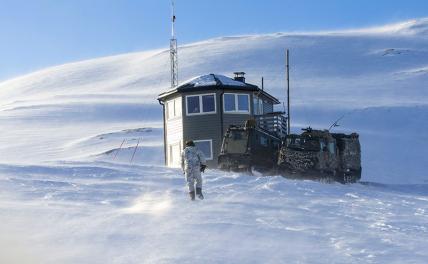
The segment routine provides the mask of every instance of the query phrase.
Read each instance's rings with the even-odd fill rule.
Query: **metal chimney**
[[[239,81],[245,83],[245,72],[234,72],[235,75],[234,80]]]

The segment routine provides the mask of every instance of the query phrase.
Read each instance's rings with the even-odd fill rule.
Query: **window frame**
[[[166,101],[165,106],[166,104],[166,120],[171,120],[179,118],[183,117],[182,116],[182,101],[182,97],[177,97],[173,99],[171,99]],[[180,114],[178,116],[176,111],[177,109],[176,103],[180,101],[181,101],[179,104],[181,104]],[[174,113],[174,117],[170,117],[170,107],[171,105],[173,109],[172,112]]]
[[[244,93],[224,93],[223,96],[223,112],[226,114],[251,114],[251,101],[250,94]],[[225,95],[233,95],[235,100],[235,110],[227,110],[226,112],[225,105]],[[239,104],[238,95],[243,95],[247,96],[248,110],[239,110]]]
[[[214,140],[210,139],[202,139],[198,140],[194,140],[192,141],[196,143],[198,142],[202,142],[209,141],[210,143],[210,157],[205,157],[206,160],[213,160],[213,143],[212,141]]]
[[[208,93],[204,94],[199,94],[187,95],[185,96],[186,112],[186,116],[204,115],[209,114],[216,114],[217,112],[216,97],[216,93]],[[203,112],[203,103],[202,96],[213,95],[214,101],[214,111],[207,112]],[[199,110],[201,110],[197,113],[189,113],[188,101],[187,98],[190,97],[198,97],[199,101]]]

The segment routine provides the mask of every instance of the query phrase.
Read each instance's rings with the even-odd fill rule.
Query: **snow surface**
[[[238,81],[235,80],[230,78],[223,75],[215,75],[216,77],[223,85],[228,86],[245,86],[246,84],[242,82]]]
[[[169,54],[167,49],[121,55],[56,66],[0,83],[0,235],[0,263],[195,263],[417,263],[428,263],[428,176],[426,172],[428,149],[428,19],[419,19],[382,27],[338,32],[286,33],[218,38],[179,47],[181,80],[213,72],[229,77],[234,71],[245,71],[247,83],[260,84],[260,78],[264,75],[266,91],[284,100],[284,48],[291,50],[292,123],[294,132],[308,125],[317,128],[328,128],[336,119],[345,114],[336,131],[360,133],[363,171],[362,184],[346,185],[290,180],[279,177],[259,177],[225,173],[210,169],[204,176],[206,200],[191,203],[186,196],[183,176],[179,170],[163,167],[163,144],[161,107],[156,100],[157,95],[169,89]]]
[[[203,75],[184,82],[183,85],[189,84],[194,85],[194,87],[214,86],[217,84],[217,83],[213,75],[209,74],[210,75]]]
[[[183,85],[183,86],[189,84],[194,86],[192,87],[194,87],[215,86],[217,83],[217,79],[222,85],[229,86],[246,86],[246,84],[242,82],[231,79],[231,77],[227,77],[223,75],[215,74],[207,74],[209,75],[204,75],[193,78],[180,84],[180,86]]]

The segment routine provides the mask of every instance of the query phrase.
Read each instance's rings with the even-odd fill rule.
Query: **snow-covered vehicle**
[[[338,181],[344,183],[350,183],[358,181],[361,177],[361,152],[358,133],[353,133],[348,135],[340,133],[331,133],[327,130],[314,130],[309,127],[305,129],[301,135],[293,134],[287,135],[281,147],[278,160],[278,170],[283,176],[293,178],[304,178],[320,180],[326,179]]]
[[[256,126],[249,121],[245,126],[230,126],[224,136],[220,154],[218,158],[218,166],[220,170],[235,171],[247,171],[252,172],[253,169],[262,172],[270,172],[276,165],[278,154],[281,144],[281,139],[278,137]]]

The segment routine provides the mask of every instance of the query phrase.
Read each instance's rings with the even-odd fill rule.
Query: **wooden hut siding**
[[[263,99],[263,113],[265,114],[274,112],[273,111],[273,106],[272,102],[270,102],[265,99],[264,101]]]
[[[258,115],[263,114],[265,114],[273,112],[273,104],[272,100],[266,97],[262,96],[258,96],[258,94],[256,93],[254,94],[253,95],[252,105],[253,109],[252,114]],[[257,111],[257,105],[258,103],[260,108],[261,106],[261,112],[260,110],[258,114]]]
[[[207,142],[195,142],[208,153],[209,146],[212,146],[208,156],[213,156],[207,162],[209,167],[213,168],[217,168],[217,158],[220,153],[223,136],[230,125],[244,125],[246,120],[253,118],[255,113],[254,97],[258,95],[263,103],[262,107],[265,113],[273,112],[273,104],[279,104],[278,100],[265,92],[261,91],[257,86],[240,82],[224,76],[211,74],[198,77],[171,90],[159,95],[158,100],[165,103],[165,147],[167,163],[168,166],[176,166],[171,164],[172,154],[184,148],[184,142],[188,140],[200,141],[202,140]],[[224,112],[224,94],[235,94],[235,110]],[[243,98],[240,94],[244,94],[248,95],[248,112],[239,109],[237,102]],[[180,112],[174,107],[174,114],[168,113],[168,106],[174,101],[173,105],[177,108],[177,98],[181,103],[181,115],[177,117],[175,113]],[[197,102],[194,96],[189,99],[191,103],[190,110],[187,104],[187,97],[199,95],[199,113],[197,109]],[[214,95],[214,103],[212,100],[212,95]],[[208,107],[203,108],[203,104]],[[173,114],[173,118],[168,118]],[[173,160],[175,163],[178,159]]]
[[[173,143],[179,141],[183,139],[183,125],[181,117],[176,119],[166,121],[167,139],[168,143]]]
[[[186,113],[186,97],[190,95],[195,95],[215,93],[216,97],[215,101],[216,105],[216,110],[215,114],[210,113],[197,115],[191,115],[183,114],[183,141],[192,140],[212,140],[212,147],[213,159],[206,161],[210,167],[217,167],[217,158],[220,153],[223,136],[227,129],[231,125],[241,125],[252,116],[249,114],[238,113],[222,113],[219,111],[223,111],[223,101],[221,98],[224,92],[218,91],[183,93],[183,113]],[[250,114],[252,109],[252,97],[251,92],[234,91],[228,90],[227,93],[248,94],[250,101],[249,108],[250,106]],[[222,126],[221,123],[222,115],[223,117],[223,134],[221,131]]]
[[[182,113],[181,115],[170,119],[166,118],[166,149],[167,165],[173,167],[179,166],[177,158],[178,153],[170,153],[173,151],[177,152],[177,145],[181,152],[183,144],[183,130]],[[167,101],[167,103],[172,101],[181,97],[176,97]],[[165,110],[166,111],[165,116],[168,117],[168,107],[166,107]],[[172,156],[173,154],[176,160],[172,160]],[[173,148],[170,147],[173,146]]]
[[[213,156],[211,160],[207,160],[208,165],[215,168],[217,163],[217,157],[219,154],[221,143],[220,118],[218,114],[209,114],[205,115],[183,116],[183,129],[184,133],[183,136],[184,142],[188,140],[212,140],[212,152]]]

